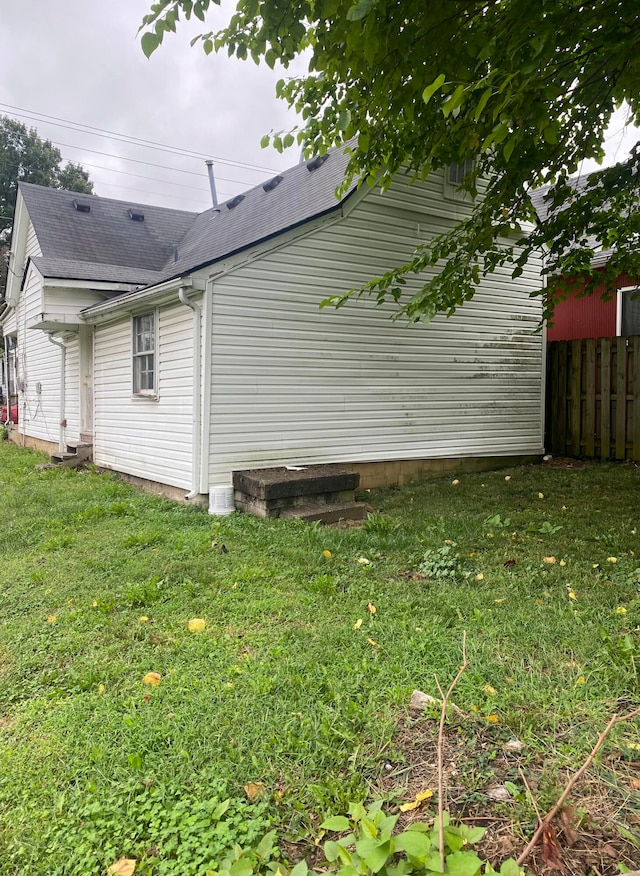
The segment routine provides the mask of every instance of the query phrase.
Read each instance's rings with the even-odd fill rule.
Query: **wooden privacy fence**
[[[546,449],[553,454],[620,460],[627,459],[640,460],[640,336],[549,342],[547,352],[546,416]]]

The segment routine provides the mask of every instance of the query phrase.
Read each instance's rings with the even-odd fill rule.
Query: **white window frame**
[[[640,285],[630,285],[632,286],[620,287],[617,289],[616,300],[616,336],[621,336],[622,330],[623,304],[623,295],[627,292],[638,292],[640,295]]]
[[[158,308],[152,310],[133,314],[131,320],[131,352],[132,374],[132,398],[139,398],[157,400],[158,395]],[[137,383],[136,361],[147,355],[153,355],[153,388],[140,388]],[[146,317],[153,317],[153,328],[151,334],[153,346],[151,350],[137,350],[136,346],[138,333],[137,329],[138,321]]]
[[[464,176],[475,167],[475,160],[471,159],[467,159],[461,165],[458,161],[444,167],[444,187],[443,191],[444,197],[450,200],[471,202],[473,200],[471,194],[467,191],[460,188],[460,183],[452,180],[454,168],[462,167]]]

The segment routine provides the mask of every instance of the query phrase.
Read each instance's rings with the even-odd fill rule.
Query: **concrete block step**
[[[366,503],[348,502],[321,506],[300,506],[283,510],[279,516],[283,518],[298,518],[308,522],[336,523],[342,520],[358,521],[365,519],[371,509]]]
[[[235,490],[255,498],[268,502],[289,497],[307,496],[356,490],[359,484],[359,474],[334,465],[311,465],[297,468],[293,470],[283,467],[237,471],[233,473],[233,483]]]

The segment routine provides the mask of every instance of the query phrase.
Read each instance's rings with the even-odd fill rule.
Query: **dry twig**
[[[438,816],[439,838],[440,871],[444,872],[445,868],[444,843],[444,779],[443,756],[444,727],[448,700],[459,681],[467,666],[466,647],[466,631],[464,631],[462,647],[463,655],[463,662],[456,676],[442,699],[442,703],[439,728],[437,750],[438,786]],[[439,683],[436,676],[436,683],[442,695]]]
[[[554,806],[546,816],[541,820],[531,840],[517,860],[517,865],[522,866],[538,842],[545,828],[552,820],[561,808],[572,789],[591,764],[612,728],[617,724],[628,721],[640,714],[640,707],[625,715],[612,717],[600,735],[594,747],[582,766],[571,778]]]

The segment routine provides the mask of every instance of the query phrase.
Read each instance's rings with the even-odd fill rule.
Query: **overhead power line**
[[[59,141],[51,140],[53,145],[74,149],[120,160],[167,170],[195,176],[202,179],[206,179],[206,173],[191,171],[136,159],[126,157],[93,149],[87,147],[64,143]],[[227,182],[234,183],[241,185],[248,185],[245,181],[236,180],[228,178],[220,177],[216,175],[216,179]]]
[[[0,102],[0,107],[5,107],[13,111],[11,114],[34,121],[45,121],[50,124],[73,130],[86,129],[82,132],[98,136],[109,136],[118,138],[125,142],[160,151],[164,151],[204,160],[211,159],[217,162],[237,167],[260,172],[275,173],[275,169],[234,160],[217,157],[171,145],[95,127],[87,124],[49,115],[17,106]]]

